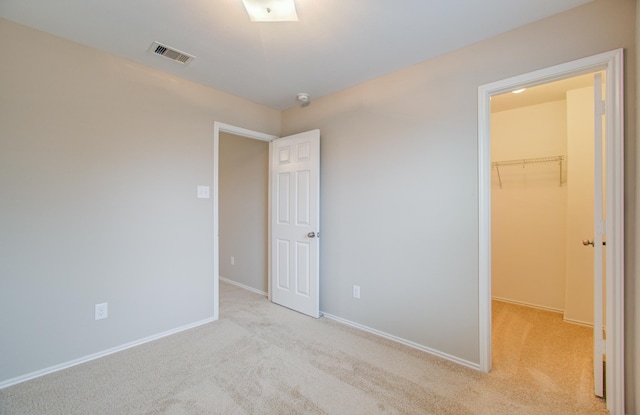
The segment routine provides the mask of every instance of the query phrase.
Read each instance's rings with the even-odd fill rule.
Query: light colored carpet
[[[519,333],[501,334],[494,341],[495,370],[487,375],[323,318],[315,320],[270,303],[263,297],[221,282],[221,317],[219,321],[14,386],[0,391],[0,414],[19,414],[328,414],[606,414],[603,402],[593,397],[584,379],[587,375],[583,359],[560,358],[536,367],[532,355],[542,357],[560,354],[547,348],[531,350],[527,340],[538,329],[517,314],[507,312],[508,305],[494,304],[495,325],[516,327]],[[543,345],[567,341],[572,351],[575,333],[559,336],[543,329]],[[507,344],[517,345],[518,353],[507,352]],[[578,374],[567,383],[566,371]]]

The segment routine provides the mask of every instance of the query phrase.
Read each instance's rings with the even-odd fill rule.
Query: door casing
[[[607,366],[606,370],[607,390],[607,407],[612,415],[624,413],[624,199],[624,165],[623,96],[623,50],[619,49],[483,85],[478,88],[478,142],[479,264],[479,283],[478,287],[479,301],[479,346],[480,368],[484,373],[491,370],[491,158],[490,135],[490,96],[600,70],[606,70],[606,135],[607,139],[606,166],[606,208],[607,212],[606,231],[607,238],[606,301],[606,316],[607,338],[606,344]]]

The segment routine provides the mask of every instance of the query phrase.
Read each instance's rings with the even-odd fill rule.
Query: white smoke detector
[[[298,93],[296,97],[297,101],[300,103],[300,107],[305,107],[309,105],[310,105],[310,98],[308,93]]]

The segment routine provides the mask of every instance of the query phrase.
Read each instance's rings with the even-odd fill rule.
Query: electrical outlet
[[[103,303],[99,304],[95,304],[95,320],[97,320],[104,319],[108,317],[108,303]]]
[[[231,265],[235,265],[235,259],[233,255],[232,257],[231,255],[230,260]]]
[[[197,186],[197,198],[202,199],[209,199],[210,197],[210,187],[208,186],[199,186],[201,185]]]
[[[356,285],[354,285],[353,288],[353,297],[357,299],[360,299],[360,286]]]

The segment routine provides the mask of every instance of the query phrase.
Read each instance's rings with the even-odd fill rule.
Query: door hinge
[[[606,109],[605,102],[604,100],[600,100],[595,103],[595,105],[597,113],[598,114],[602,116],[606,114]]]

